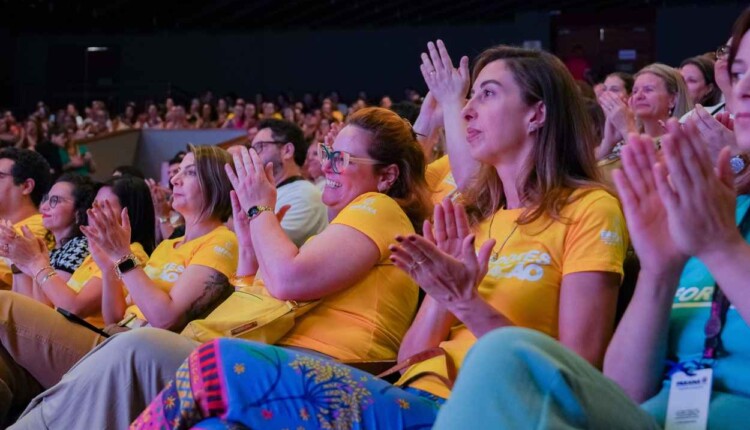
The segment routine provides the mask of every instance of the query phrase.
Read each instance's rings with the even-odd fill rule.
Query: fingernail
[[[389,247],[388,247],[390,251],[394,252],[396,251],[396,247],[393,245],[389,245]]]
[[[396,238],[395,238],[397,242],[401,242],[405,239],[403,237],[399,235],[400,236],[396,236]]]
[[[414,235],[410,236],[409,239],[408,237],[409,241],[414,242],[417,240],[416,236],[412,236]]]
[[[396,262],[395,258],[391,257],[390,256],[389,260],[394,263]]]

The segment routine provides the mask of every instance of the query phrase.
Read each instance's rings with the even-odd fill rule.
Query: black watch
[[[250,208],[247,212],[247,214],[248,218],[252,220],[252,219],[256,217],[261,213],[265,211],[273,211],[273,208],[266,206],[257,205]]]
[[[124,274],[134,269],[140,265],[135,255],[131,253],[125,256],[119,260],[115,263],[115,273],[120,280]]]

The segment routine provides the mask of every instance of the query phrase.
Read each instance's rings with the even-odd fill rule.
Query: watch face
[[[127,259],[119,264],[118,267],[121,273],[124,273],[135,268],[137,264],[136,263],[133,259]]]
[[[260,211],[258,207],[259,206],[252,206],[248,211],[248,217],[250,218],[254,218]]]
[[[734,174],[738,174],[743,171],[746,165],[746,164],[743,158],[739,156],[735,156],[730,159],[730,166]]]

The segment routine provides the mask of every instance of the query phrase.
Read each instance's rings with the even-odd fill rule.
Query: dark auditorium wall
[[[426,27],[350,30],[335,30],[271,32],[267,31],[243,34],[175,33],[140,35],[110,35],[92,36],[27,34],[20,36],[18,44],[19,60],[14,76],[17,102],[25,106],[45,96],[49,99],[70,89],[50,84],[59,80],[52,74],[67,73],[70,88],[83,82],[83,67],[80,58],[71,58],[67,61],[48,61],[59,56],[49,51],[68,49],[74,45],[81,54],[86,46],[118,46],[120,50],[120,64],[119,82],[124,98],[165,94],[169,85],[188,91],[202,91],[210,88],[220,95],[231,90],[247,98],[260,91],[273,95],[281,91],[339,90],[346,97],[352,97],[360,90],[366,90],[371,97],[388,92],[400,99],[406,86],[422,86],[418,68],[419,56],[427,41],[441,36],[454,54],[465,53],[473,57],[483,47],[498,43],[518,43],[535,38],[548,47],[549,16],[545,13],[526,13],[517,15],[515,21],[483,26]],[[149,82],[150,88],[142,87]]]
[[[251,97],[258,91],[272,96],[281,91],[322,91],[339,90],[344,97],[352,97],[360,90],[366,90],[371,98],[387,92],[400,100],[404,87],[424,88],[418,71],[419,55],[428,40],[441,36],[457,58],[459,54],[476,55],[482,48],[498,43],[520,43],[526,40],[539,40],[546,49],[550,46],[550,15],[546,12],[524,12],[516,15],[515,19],[493,25],[467,26],[392,27],[394,28],[273,32],[248,29],[248,33],[190,33],[114,34],[94,36],[29,34],[13,36],[0,32],[0,42],[10,37],[11,58],[0,72],[0,83],[6,75],[13,82],[10,105],[28,108],[37,100],[44,99],[54,105],[80,94],[84,71],[82,58],[85,46],[114,46],[118,48],[119,65],[115,79],[120,97],[118,104],[129,99],[142,100],[150,95],[162,98],[169,90],[195,92],[211,89],[218,95],[233,91],[245,97]],[[675,65],[688,56],[713,49],[725,40],[731,25],[744,5],[734,5],[657,8],[656,54],[659,61]],[[78,55],[64,54],[74,48]],[[91,87],[89,100],[96,91]]]

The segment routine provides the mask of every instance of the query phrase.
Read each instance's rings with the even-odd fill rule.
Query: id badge
[[[665,430],[705,430],[707,426],[708,413],[712,384],[712,368],[706,368],[694,371],[692,376],[680,371],[676,372],[672,375],[667,410]]]

